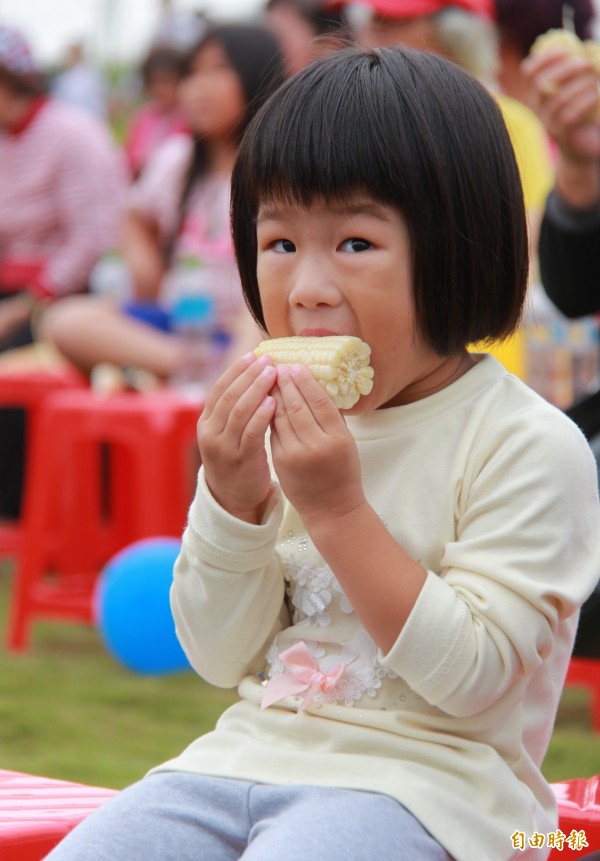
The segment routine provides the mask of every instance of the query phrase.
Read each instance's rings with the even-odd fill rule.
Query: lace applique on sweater
[[[330,645],[312,640],[303,640],[318,670],[325,675],[332,674],[340,665],[344,665],[344,671],[334,686],[325,690],[319,690],[311,700],[317,705],[336,703],[351,707],[360,701],[363,696],[375,698],[385,678],[398,679],[397,675],[379,663],[377,646],[368,633],[357,624],[356,632],[350,641],[335,645],[330,652]],[[287,590],[292,609],[293,623],[297,628],[316,626],[325,628],[331,625],[332,619],[331,613],[339,612],[348,616],[355,612],[330,568],[305,560],[299,561],[292,555],[286,562],[285,574],[288,585]],[[281,650],[276,637],[266,655],[269,678],[273,678],[285,672],[285,667],[279,656]]]
[[[355,612],[330,568],[325,565],[318,565],[307,560],[298,561],[293,555],[287,559],[285,566],[285,578],[287,582],[287,593],[292,606],[293,625],[306,624],[316,624],[323,627],[331,625],[331,617],[328,610],[334,598],[338,598],[340,611],[347,615]]]

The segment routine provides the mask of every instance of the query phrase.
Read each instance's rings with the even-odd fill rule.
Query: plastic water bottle
[[[129,269],[121,253],[117,248],[106,252],[95,265],[89,276],[89,290],[96,295],[107,296],[122,302],[132,299],[134,294],[133,283]]]
[[[184,357],[184,362],[171,379],[171,385],[189,399],[201,402],[212,384],[221,372],[224,356],[230,342],[229,336],[217,322],[215,303],[213,296],[203,294],[182,295],[175,304],[172,311],[172,331],[182,342]]]

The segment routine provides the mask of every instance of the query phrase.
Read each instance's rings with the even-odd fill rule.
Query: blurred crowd
[[[117,134],[111,114],[111,95],[104,76],[78,43],[70,46],[64,67],[50,78],[43,73],[26,36],[0,19],[0,354],[0,370],[36,343],[51,344],[56,353],[92,376],[98,366],[115,368],[117,386],[171,380],[188,359],[189,345],[177,335],[176,310],[188,294],[208,296],[220,331],[227,333],[228,350],[223,362],[253,346],[261,337],[244,304],[238,282],[229,229],[229,179],[240,137],[254,113],[277,85],[321,54],[355,42],[374,47],[402,43],[443,54],[467,69],[497,96],[510,131],[521,172],[531,231],[532,283],[539,281],[538,240],[547,200],[565,152],[555,110],[539,99],[545,71],[527,67],[529,51],[539,34],[566,27],[583,39],[591,38],[594,15],[592,0],[371,0],[357,4],[343,0],[268,0],[257,20],[219,23],[197,14],[185,21],[163,20],[137,71],[141,94]],[[15,436],[22,436],[22,420],[14,410],[0,410],[0,473]],[[20,489],[0,489],[0,514],[16,513]],[[496,346],[511,370],[522,371],[515,363],[515,344]],[[143,379],[130,373],[131,368],[145,372]]]
[[[240,298],[228,229],[228,179],[240,134],[260,103],[284,76],[294,74],[318,55],[353,41],[376,47],[400,42],[444,54],[465,67],[497,94],[512,135],[521,169],[534,249],[545,201],[553,182],[553,154],[547,132],[532,111],[532,85],[522,71],[522,62],[539,33],[568,24],[583,38],[590,36],[593,14],[591,0],[538,0],[525,4],[512,0],[375,0],[358,4],[336,0],[268,0],[258,21],[218,25],[201,15],[163,20],[137,72],[141,94],[117,138],[111,123],[107,81],[79,44],[70,45],[64,67],[49,81],[40,68],[24,34],[0,24],[0,351],[12,350],[38,338],[56,345],[62,354],[88,372],[101,363],[144,369],[160,380],[171,377],[185,360],[184,347],[173,334],[172,311],[187,290],[211,293],[221,327],[230,333],[232,351],[243,349],[257,336]]]

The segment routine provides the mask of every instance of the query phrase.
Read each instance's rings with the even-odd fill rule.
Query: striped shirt
[[[37,295],[58,296],[82,290],[91,269],[103,252],[116,244],[127,188],[126,172],[122,158],[105,128],[92,118],[72,107],[51,99],[45,99],[33,106],[30,114],[18,129],[0,132],[0,286],[3,291],[28,288]]]

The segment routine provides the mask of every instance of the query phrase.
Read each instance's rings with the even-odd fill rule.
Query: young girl
[[[232,23],[213,27],[189,53],[180,90],[180,100],[194,136],[173,136],[157,151],[132,189],[123,229],[123,250],[135,287],[135,300],[124,309],[103,297],[80,297],[48,311],[39,328],[38,337],[52,341],[69,358],[87,371],[102,362],[141,367],[164,379],[174,374],[185,360],[182,343],[170,332],[173,310],[182,295],[207,293],[215,302],[219,326],[233,338],[241,338],[246,347],[233,346],[237,357],[247,348],[246,334],[250,327],[234,262],[229,219],[229,203],[231,171],[243,131],[262,102],[283,79],[283,61],[278,42],[270,32],[259,26]],[[252,326],[251,336],[255,344],[257,334]]]
[[[180,50],[170,45],[156,44],[150,49],[139,70],[143,89],[144,100],[132,116],[126,131],[124,147],[131,174],[134,178],[139,176],[154,152],[171,135],[187,132],[188,126],[180,105],[178,95],[180,81],[185,70],[184,59]]]
[[[319,61],[284,85],[261,111],[244,138],[234,173],[232,198],[234,237],[244,290],[256,318],[271,336],[357,334],[372,346],[374,389],[342,415],[304,366],[276,367],[249,354],[231,366],[212,389],[198,427],[203,466],[174,576],[172,605],[179,636],[197,673],[219,687],[239,686],[241,700],[223,714],[215,729],[91,816],[51,855],[52,861],[103,859],[381,859],[480,861],[548,857],[547,836],[558,827],[553,793],[540,772],[572,647],[579,607],[596,580],[600,556],[600,516],[593,458],[576,426],[487,355],[471,355],[466,345],[507,335],[518,323],[527,277],[527,235],[517,168],[497,103],[466,72],[438,57],[397,47],[373,51],[346,49]]]

